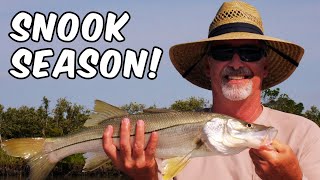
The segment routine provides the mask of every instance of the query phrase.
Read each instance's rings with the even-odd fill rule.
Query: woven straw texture
[[[263,40],[267,42],[269,46],[271,46],[286,55],[290,57],[299,64],[304,52],[304,49],[296,44],[279,39],[268,36],[253,33],[243,32],[231,32],[194,42],[179,44],[171,47],[169,53],[171,61],[180,74],[184,74],[191,66],[201,59],[201,60],[185,78],[193,84],[206,89],[211,89],[211,80],[205,75],[204,66],[204,56],[208,42],[223,40],[246,39],[252,39]],[[254,25],[263,31],[262,21],[258,11],[252,6],[241,1],[235,0],[237,1],[226,2],[222,5],[214,19],[210,25],[209,32],[218,27],[225,24],[242,22]],[[269,59],[268,70],[268,77],[263,80],[262,89],[270,88],[284,81],[295,71],[296,67],[277,53],[269,49],[267,58]]]

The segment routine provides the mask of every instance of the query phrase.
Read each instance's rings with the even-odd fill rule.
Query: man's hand
[[[282,144],[276,140],[272,142],[271,147],[264,146],[259,149],[250,149],[249,152],[251,158],[255,166],[255,170],[258,176],[264,180],[278,180],[282,179],[289,180],[302,180],[302,172],[300,168],[299,163],[296,156],[292,150],[288,145]]]
[[[158,167],[155,158],[155,153],[158,140],[158,134],[155,132],[152,133],[145,149],[145,138],[144,134],[145,130],[144,122],[141,120],[137,121],[136,128],[136,134],[134,142],[131,147],[130,140],[130,121],[128,118],[124,118],[121,123],[120,134],[119,151],[113,142],[112,136],[113,134],[113,127],[109,125],[105,130],[103,136],[103,148],[105,152],[112,161],[117,168],[132,178],[141,180],[146,179],[151,180],[158,179]]]

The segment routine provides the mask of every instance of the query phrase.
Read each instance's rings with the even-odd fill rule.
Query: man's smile
[[[225,79],[230,80],[238,80],[247,79],[251,79],[252,77],[253,76],[243,75],[229,75],[225,76]]]
[[[225,84],[239,84],[246,83],[254,76],[252,75],[237,74],[239,75],[234,74],[230,75],[232,74],[223,76],[223,79],[225,80],[223,80]]]

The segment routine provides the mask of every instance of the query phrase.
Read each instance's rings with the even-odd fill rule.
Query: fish
[[[105,129],[109,124],[114,127],[113,141],[117,148],[119,148],[120,130],[121,121],[124,117],[128,117],[133,125],[139,120],[144,120],[145,124],[145,143],[146,145],[152,132],[157,132],[159,136],[155,157],[162,160],[162,176],[164,180],[170,179],[175,176],[189,163],[192,158],[197,157],[220,155],[224,156],[237,154],[248,148],[258,148],[262,145],[270,144],[276,136],[278,131],[273,127],[250,123],[226,115],[208,112],[183,112],[168,110],[147,110],[143,113],[130,115],[125,111],[117,107],[100,100],[96,100],[93,112],[85,123],[83,128],[77,132],[62,137],[46,138],[39,137],[35,138],[17,138],[1,141],[1,147],[9,156],[20,157],[26,159],[30,168],[29,178],[33,180],[38,179],[45,179],[58,162],[64,158],[73,154],[82,153],[85,159],[85,164],[83,168],[83,172],[92,171],[100,167],[110,160],[103,150],[102,143],[102,135]],[[135,133],[135,126],[131,126],[130,135],[130,140],[133,144]]]

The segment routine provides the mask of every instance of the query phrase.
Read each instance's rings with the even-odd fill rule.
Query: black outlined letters
[[[13,68],[9,69],[8,72],[12,77],[19,79],[23,79],[27,78],[31,75],[37,79],[52,77],[53,79],[57,79],[64,75],[70,79],[75,79],[77,76],[84,79],[91,79],[95,77],[99,74],[106,79],[114,79],[121,73],[123,78],[130,79],[133,74],[135,78],[142,79],[147,70],[149,80],[157,78],[157,72],[163,51],[160,47],[155,46],[150,54],[147,48],[142,48],[137,52],[131,48],[127,48],[124,53],[114,48],[109,48],[102,53],[93,47],[87,47],[78,54],[76,50],[66,47],[62,49],[60,53],[55,53],[53,49],[49,48],[38,49],[33,52],[28,47],[21,47],[14,52],[11,58],[11,64]],[[114,41],[121,42],[125,41],[125,36],[121,31],[128,23],[131,17],[129,13],[125,11],[119,16],[115,13],[110,11],[103,15],[97,12],[88,12],[82,20],[75,12],[66,12],[60,15],[52,11],[46,15],[40,12],[35,12],[34,15],[24,11],[20,11],[12,18],[11,23],[12,32],[8,32],[8,36],[17,43],[23,43],[27,41],[39,42],[44,41],[52,44],[55,35],[59,41],[66,43],[74,41],[80,33],[82,40],[93,43],[103,38],[105,42],[110,43]],[[148,59],[149,61],[149,66],[147,69]],[[57,58],[53,56],[59,54]],[[52,68],[51,64],[54,64]]]

